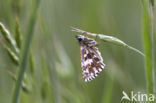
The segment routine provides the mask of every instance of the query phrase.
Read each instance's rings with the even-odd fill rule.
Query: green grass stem
[[[153,68],[153,60],[152,56],[153,58],[152,51],[152,44],[153,30],[153,26],[152,15],[153,15],[151,11],[150,12],[150,8],[149,1],[147,0],[142,0],[142,8],[143,6],[142,10],[143,8],[142,21],[143,19],[142,24],[143,24],[142,28],[143,32],[142,34],[144,42],[145,59],[145,67],[146,71],[147,87],[147,93],[149,94],[153,94],[154,92],[154,83]],[[154,102],[150,102],[148,103],[152,103]]]
[[[20,63],[19,72],[15,88],[14,92],[13,97],[12,103],[19,103],[20,93],[21,89],[24,76],[24,74],[26,70],[26,66],[28,59],[30,44],[33,37],[34,28],[36,20],[37,14],[37,12],[39,5],[40,0],[36,0],[35,4],[34,5],[34,6],[30,19],[28,27],[26,40],[24,45],[22,49],[22,54]]]
[[[53,97],[52,99],[53,95],[52,97],[52,91],[50,85],[49,72],[48,71],[47,64],[46,63],[44,53],[42,56],[42,62],[43,68],[42,66],[43,70],[43,77],[44,75],[43,79],[43,83],[44,81],[42,88],[43,86],[42,91],[42,98],[44,98],[45,94],[47,94],[48,102],[49,103],[53,103]]]
[[[109,76],[111,77],[107,77],[109,78],[106,85],[106,89],[104,89],[104,93],[102,101],[102,103],[111,103],[112,101],[112,94],[114,82],[114,76]],[[110,80],[109,81],[109,79],[110,79]]]
[[[153,54],[154,58],[153,57],[154,61],[153,59],[154,63],[153,66],[154,64],[154,72],[155,74],[154,75],[156,79],[156,46],[155,47],[156,41],[156,22],[154,22],[153,27],[153,32],[154,30],[153,34],[154,32],[153,39],[154,37],[153,42],[153,50],[154,50]],[[154,5],[153,9],[154,7],[153,12],[154,12],[153,17],[154,19],[156,16],[156,11],[155,13],[156,7],[156,0],[154,0]],[[156,94],[156,80],[154,82],[154,88],[155,86],[154,91]]]
[[[136,51],[134,52],[138,53],[144,57],[145,56],[144,53],[143,53],[137,49],[131,46],[130,46],[121,40],[117,38],[112,36],[108,36],[103,34],[97,34],[84,31],[76,28],[72,27],[72,31],[73,31],[84,34],[91,36],[92,36],[101,40],[105,42],[113,43],[113,44],[121,46],[126,47],[131,50]]]
[[[126,46],[127,48],[132,50],[140,54],[145,57],[145,54],[143,53],[139,50],[131,46],[127,45]]]

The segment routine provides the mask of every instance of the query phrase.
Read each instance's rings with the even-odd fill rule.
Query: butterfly
[[[77,39],[80,45],[81,59],[81,64],[83,77],[86,83],[87,82],[88,82],[92,80],[104,69],[105,65],[103,62],[103,57],[102,59],[101,54],[96,46],[97,46],[97,44],[95,40],[81,35],[76,35],[76,39]]]

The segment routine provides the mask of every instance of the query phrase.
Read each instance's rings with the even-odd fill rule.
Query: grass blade
[[[101,40],[105,42],[109,42],[114,44],[117,45],[125,47],[127,47],[127,48],[136,52],[143,56],[144,56],[144,53],[143,53],[137,49],[134,48],[130,46],[124,42],[117,38],[112,36],[108,36],[103,34],[97,34],[84,31],[76,28],[72,27],[72,31],[73,31],[84,34],[91,36],[92,36]]]
[[[109,79],[108,79],[109,81],[107,81],[106,88],[104,92],[103,99],[102,99],[102,103],[111,103],[112,102],[112,92],[113,92],[113,85],[114,85],[114,76],[110,76]],[[110,79],[110,80],[109,79]]]
[[[19,69],[19,73],[15,88],[14,92],[13,97],[12,103],[19,103],[19,100],[21,88],[24,76],[24,74],[26,70],[26,66],[28,58],[29,51],[30,45],[33,35],[34,28],[37,15],[37,12],[39,5],[40,0],[36,0],[36,3],[35,3],[33,11],[31,15],[28,27],[28,30],[26,40],[24,45],[23,48],[22,54],[21,61]]]
[[[144,39],[144,43],[145,59],[145,65],[146,71],[147,87],[147,93],[149,94],[153,94],[154,86],[153,69],[153,60],[152,55],[153,57],[152,52],[152,38],[153,34],[152,23],[153,22],[151,18],[151,17],[153,14],[152,15],[149,13],[153,13],[148,11],[150,11],[149,5],[149,1],[147,0],[142,0],[143,13],[142,17],[143,21],[142,20],[143,25],[142,30],[143,28],[143,34],[142,34]],[[154,102],[150,102],[148,103],[152,103]]]

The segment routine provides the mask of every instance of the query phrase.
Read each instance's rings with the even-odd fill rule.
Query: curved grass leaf
[[[113,43],[113,44],[121,46],[126,47],[129,49],[130,49],[138,53],[143,56],[144,56],[144,53],[143,53],[137,49],[134,48],[130,46],[124,42],[117,38],[112,36],[108,36],[103,34],[97,34],[88,32],[75,28],[72,27],[72,31],[73,31],[84,34],[91,36],[92,36],[106,42]]]

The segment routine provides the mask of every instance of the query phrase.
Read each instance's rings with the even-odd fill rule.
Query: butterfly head
[[[82,44],[83,44],[85,37],[81,35],[77,35],[75,36],[79,43]]]
[[[85,46],[83,45],[88,46],[92,46],[96,45],[96,42],[94,40],[81,35],[76,35],[76,39],[78,40],[79,44]]]

